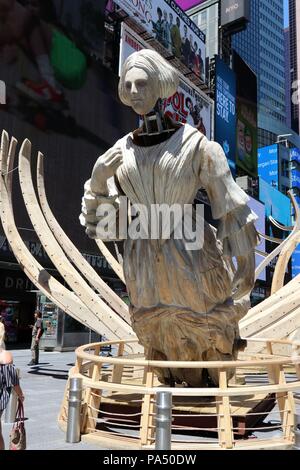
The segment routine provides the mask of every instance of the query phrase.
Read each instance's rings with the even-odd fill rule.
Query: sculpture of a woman
[[[187,250],[185,238],[177,239],[173,236],[160,242],[148,239],[126,239],[124,246],[124,273],[129,296],[132,326],[145,350],[146,358],[156,360],[189,361],[231,360],[237,357],[240,341],[238,322],[246,314],[249,307],[249,294],[253,286],[255,265],[254,252],[258,237],[254,224],[257,216],[247,207],[248,197],[233,180],[225,155],[220,145],[209,140],[196,129],[187,124],[178,126],[167,121],[161,112],[153,113],[162,99],[172,96],[176,91],[178,84],[177,72],[157,53],[146,49],[131,55],[123,66],[119,86],[119,95],[122,102],[144,118],[144,126],[118,140],[115,145],[97,160],[90,179],[85,186],[81,221],[90,237],[97,237],[96,227],[100,219],[95,215],[99,204],[111,202],[118,208],[120,194],[126,195],[132,204],[143,204],[150,209],[151,204],[192,204],[199,188],[204,188],[209,196],[213,218],[219,220],[218,231],[205,221],[203,248],[191,251]],[[217,370],[179,369],[172,368],[157,371],[160,381],[166,384],[185,383],[191,386],[200,386],[213,382],[218,383]],[[149,123],[154,114],[156,131],[151,132]],[[237,259],[237,268],[232,262],[232,257]]]

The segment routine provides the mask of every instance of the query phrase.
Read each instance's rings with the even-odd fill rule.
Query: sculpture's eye
[[[125,87],[127,91],[130,91],[131,89],[131,82],[130,81],[126,81],[125,83]]]
[[[141,80],[137,80],[136,85],[137,87],[141,88],[145,88],[147,84],[147,81],[143,79],[139,79]]]

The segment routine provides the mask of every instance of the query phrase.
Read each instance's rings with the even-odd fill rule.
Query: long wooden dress
[[[116,177],[123,192],[133,204],[144,204],[151,212],[151,204],[181,205],[192,204],[199,187],[205,188],[210,199],[213,217],[220,220],[218,231],[204,221],[204,242],[202,248],[189,251],[187,238],[177,239],[173,236],[165,240],[137,239],[126,238],[124,248],[124,274],[129,295],[132,326],[145,350],[146,357],[150,359],[180,361],[229,360],[237,357],[236,341],[239,337],[238,321],[247,313],[249,305],[248,298],[235,303],[232,299],[232,285],[233,275],[231,257],[247,255],[257,245],[258,237],[254,225],[256,217],[247,205],[249,199],[232,178],[226,158],[220,145],[210,141],[201,133],[189,125],[184,125],[167,140],[157,145],[146,147],[135,145],[132,133],[115,143],[122,148],[123,163],[116,172]],[[168,369],[156,371],[162,383],[184,382],[192,386],[201,386],[208,382],[208,375],[216,384],[218,380],[217,373],[213,369],[206,371],[190,369]],[[112,201],[117,205],[119,199],[111,194],[103,195],[91,193],[89,180],[86,184],[81,223],[89,227],[89,236],[97,236],[91,233],[91,226],[95,228],[99,219],[94,214],[99,202]],[[112,185],[107,187],[110,194]]]

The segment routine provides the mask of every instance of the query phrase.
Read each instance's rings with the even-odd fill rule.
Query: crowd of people
[[[204,63],[201,50],[196,40],[193,40],[192,34],[188,35],[188,29],[186,24],[183,25],[183,36],[181,32],[181,20],[177,15],[175,23],[173,13],[168,14],[166,10],[162,11],[158,6],[157,13],[158,18],[156,22],[153,22],[153,30],[156,40],[159,42],[176,57],[179,59],[197,75],[204,78]]]

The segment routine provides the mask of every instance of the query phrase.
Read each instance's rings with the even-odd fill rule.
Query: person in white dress
[[[249,295],[254,283],[255,259],[254,251],[259,239],[254,223],[257,218],[247,205],[249,198],[233,180],[224,152],[220,145],[209,140],[196,129],[187,124],[177,126],[155,112],[160,132],[150,133],[147,118],[153,115],[153,108],[159,109],[160,100],[172,96],[176,91],[178,84],[177,72],[157,53],[149,50],[143,50],[131,55],[123,65],[118,94],[123,103],[132,107],[136,113],[144,117],[144,126],[117,141],[115,145],[97,160],[90,180],[86,181],[80,220],[90,238],[97,238],[97,225],[102,219],[95,214],[99,205],[110,202],[118,209],[121,195],[126,195],[131,204],[142,204],[150,211],[152,204],[181,205],[192,204],[199,188],[204,188],[209,196],[213,218],[219,220],[218,231],[205,221],[202,248],[190,251],[187,247],[188,240],[184,236],[177,240],[173,232],[169,239],[159,240],[127,238],[124,243],[124,272],[130,303],[132,326],[145,350],[146,358],[156,360],[189,361],[231,360],[237,357],[240,341],[238,322],[247,313],[249,306]],[[157,370],[159,380],[166,384],[184,383],[195,387],[218,382],[217,370],[173,369]],[[237,269],[233,265],[232,258],[237,259]]]

